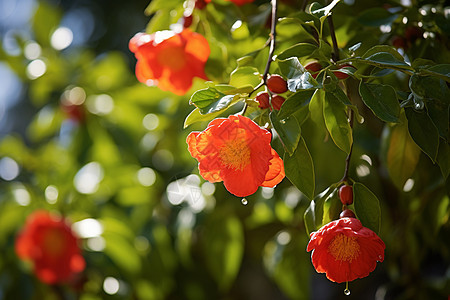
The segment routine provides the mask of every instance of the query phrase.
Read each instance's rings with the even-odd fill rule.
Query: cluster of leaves
[[[39,208],[61,211],[74,222],[93,217],[103,225],[101,236],[83,237],[87,270],[74,286],[64,288],[64,293],[78,294],[81,299],[101,299],[108,296],[102,289],[105,277],[115,277],[121,285],[117,296],[123,299],[215,299],[221,297],[271,299],[280,298],[309,299],[311,280],[327,283],[311,277],[312,268],[305,250],[309,232],[338,217],[341,207],[337,194],[348,154],[352,153],[349,176],[354,182],[354,211],[364,225],[378,232],[388,247],[385,263],[373,278],[355,283],[351,293],[363,297],[377,288],[386,290],[387,295],[408,298],[423,295],[445,296],[449,280],[442,269],[450,260],[448,240],[450,200],[448,196],[449,148],[449,64],[449,22],[443,3],[430,5],[420,0],[409,6],[402,5],[403,1],[391,1],[385,7],[383,1],[347,1],[309,4],[304,12],[298,9],[307,1],[278,2],[277,41],[270,74],[278,73],[287,79],[289,90],[279,111],[259,108],[254,95],[266,88],[260,84],[268,60],[271,5],[263,0],[237,7],[231,2],[214,0],[202,9],[194,9],[191,28],[207,37],[212,51],[205,70],[212,82],[195,82],[190,103],[186,97],[178,97],[137,83],[124,53],[111,51],[98,56],[86,48],[69,48],[61,52],[52,48],[49,37],[60,21],[61,12],[42,1],[37,8],[33,22],[34,39],[41,47],[47,70],[43,76],[32,80],[27,77],[26,66],[30,61],[22,55],[14,56],[0,49],[0,55],[27,86],[27,100],[37,109],[24,134],[9,134],[0,141],[0,156],[12,158],[22,169],[15,181],[0,181],[0,247],[7,252],[0,259],[1,279],[0,288],[8,298],[23,299],[51,294],[51,288],[39,283],[25,271],[30,266],[18,265],[13,249],[15,235],[28,214]],[[276,189],[262,189],[247,199],[250,204],[243,206],[220,185],[212,187],[194,175],[195,163],[186,150],[185,138],[189,131],[203,128],[215,117],[243,112],[261,125],[271,127],[277,133],[272,145],[283,158],[287,177]],[[172,0],[153,0],[145,11],[152,16],[147,28],[148,33],[167,29],[182,18],[186,8],[195,6],[192,1]],[[83,103],[74,107],[85,117],[70,120],[63,111],[64,99],[82,90]],[[412,25],[426,37],[407,41],[408,46],[401,49],[389,46]],[[86,189],[78,185],[78,180],[88,169],[97,181]],[[303,67],[312,60],[320,62],[322,69],[316,78]],[[350,77],[339,81],[334,72],[339,69]],[[336,33],[339,52],[333,50],[332,32]],[[29,41],[17,40],[22,53]],[[351,113],[356,121],[353,129],[347,119]],[[328,22],[332,12],[335,29],[331,29]],[[126,44],[131,35],[123,37]],[[184,132],[180,134],[184,117]]]

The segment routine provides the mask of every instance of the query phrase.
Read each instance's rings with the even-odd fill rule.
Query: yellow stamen
[[[219,156],[221,163],[232,169],[242,171],[250,162],[250,149],[245,139],[234,139],[236,140],[231,140],[225,143],[222,147],[219,152]]]
[[[338,234],[331,242],[329,245],[328,250],[333,257],[337,260],[343,261],[347,261],[351,262],[352,260],[357,258],[359,254],[360,246],[355,237],[349,237],[343,234]]]

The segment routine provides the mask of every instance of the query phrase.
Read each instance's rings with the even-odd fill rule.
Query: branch
[[[330,15],[327,19],[328,21],[330,32],[331,37],[333,45],[333,49],[332,58],[334,62],[340,61],[339,60],[339,50],[336,37],[334,25],[332,17],[332,15]]]

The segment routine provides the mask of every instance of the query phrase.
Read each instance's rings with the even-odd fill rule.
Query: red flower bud
[[[356,217],[353,211],[349,209],[347,209],[343,210],[340,214],[340,218],[346,218],[344,217],[352,218],[356,218]]]
[[[280,94],[285,92],[288,90],[287,83],[285,79],[279,75],[271,75],[267,80],[267,86],[270,91],[274,93]]]
[[[340,187],[339,192],[339,196],[341,201],[343,205],[351,205],[353,202],[353,190],[351,186],[348,185],[344,185]]]
[[[259,92],[255,98],[259,103],[258,107],[262,109],[265,109],[270,107],[269,100],[269,94],[266,92]]]
[[[272,97],[272,105],[275,110],[280,110],[281,107],[285,100],[285,98],[279,95],[275,95],[273,96]]]
[[[316,60],[305,65],[304,67],[307,71],[311,73],[313,78],[316,78],[318,74],[318,73],[322,68],[321,64],[318,62]]]

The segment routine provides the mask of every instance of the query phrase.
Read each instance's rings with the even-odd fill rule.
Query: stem
[[[264,80],[259,84],[257,85],[249,95],[253,94],[253,93],[267,83],[267,77],[269,73],[271,63],[272,63],[275,50],[276,42],[276,33],[277,13],[278,5],[277,0],[271,0],[272,7],[271,26],[271,31],[269,36],[268,45],[270,46],[269,51],[268,58],[262,78]],[[245,104],[241,114],[244,115],[248,107],[248,106],[249,105]],[[271,93],[272,92],[268,91],[270,98],[271,100]]]
[[[353,141],[348,155],[345,161],[345,169],[343,177],[341,180],[341,182],[347,182],[349,178],[350,164],[353,147]],[[353,132],[354,114],[354,113],[352,109],[349,106],[348,111],[348,115],[350,128],[351,128]],[[347,84],[346,87],[346,93],[351,103],[351,98],[349,88]]]
[[[330,31],[330,33],[333,45],[333,49],[332,58],[334,62],[340,61],[339,60],[339,50],[336,37],[334,25],[332,17],[332,15],[331,15],[327,18]]]
[[[305,11],[306,8],[309,1],[310,0],[303,0],[302,6],[301,7],[301,11]]]

